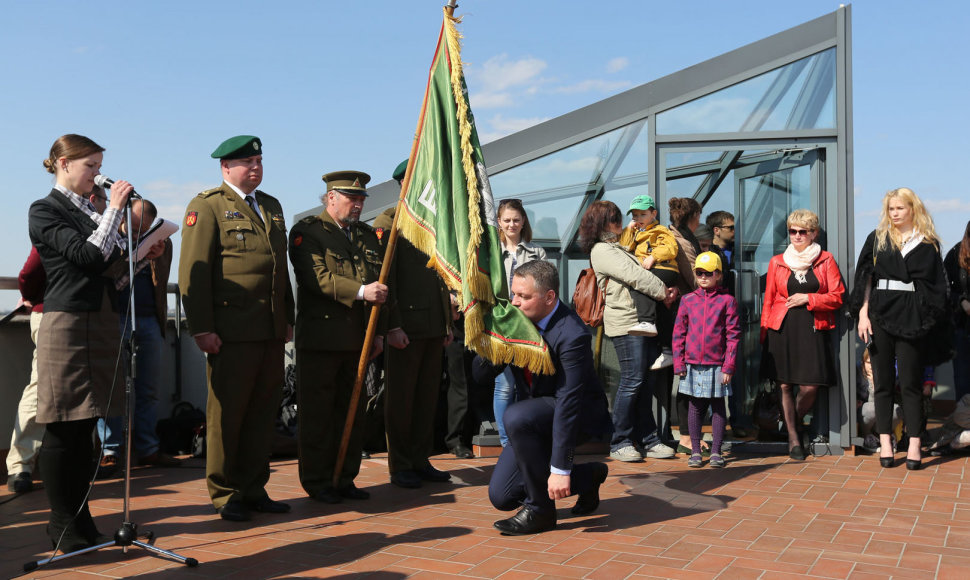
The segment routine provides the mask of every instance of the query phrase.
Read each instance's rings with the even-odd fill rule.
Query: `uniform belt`
[[[876,289],[885,290],[906,291],[911,292],[915,291],[915,285],[911,282],[904,282],[896,280],[877,280]]]

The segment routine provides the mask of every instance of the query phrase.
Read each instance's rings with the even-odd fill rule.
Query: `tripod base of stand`
[[[200,563],[194,558],[188,558],[171,551],[159,548],[153,545],[155,537],[153,533],[148,532],[143,536],[148,542],[138,541],[137,525],[127,521],[115,532],[113,541],[87,547],[76,551],[42,560],[26,563],[23,567],[24,572],[29,572],[45,565],[76,556],[97,551],[104,548],[117,546],[122,548],[126,554],[129,546],[137,546],[157,555],[167,557],[190,567],[196,567]]]

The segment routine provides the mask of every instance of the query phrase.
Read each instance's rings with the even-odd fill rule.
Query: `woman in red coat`
[[[790,458],[804,460],[805,454],[799,437],[804,416],[813,407],[819,386],[837,385],[836,365],[830,335],[835,326],[835,314],[842,304],[844,287],[838,266],[832,254],[822,250],[816,242],[819,221],[817,215],[809,210],[800,209],[792,212],[787,221],[790,243],[785,252],[772,258],[769,264],[761,320],[761,336],[764,343],[763,368],[766,376],[781,386],[783,413],[788,432]],[[799,387],[797,401],[792,395],[795,384]]]

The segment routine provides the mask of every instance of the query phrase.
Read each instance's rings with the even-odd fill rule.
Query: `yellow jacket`
[[[619,241],[620,245],[625,247],[641,261],[648,255],[652,255],[657,263],[652,267],[679,272],[676,260],[679,249],[678,243],[669,229],[655,221],[643,230],[638,229],[635,223],[624,229]]]

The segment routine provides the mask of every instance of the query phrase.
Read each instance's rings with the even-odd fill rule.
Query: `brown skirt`
[[[100,312],[45,312],[38,332],[37,347],[38,384],[37,391],[38,403],[36,421],[40,423],[71,421],[122,414],[124,406],[124,367],[118,359],[120,343],[119,316],[111,307],[110,301],[105,293]]]

